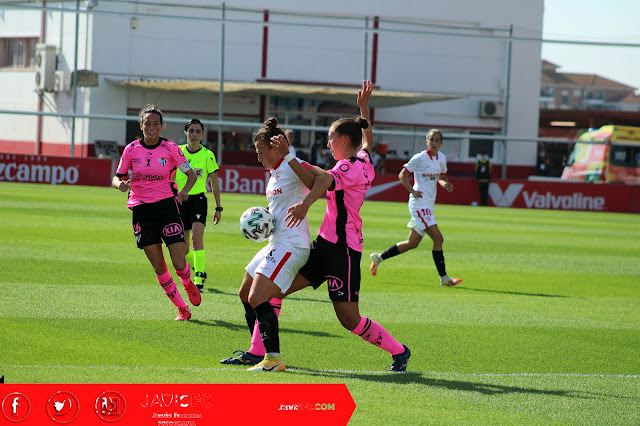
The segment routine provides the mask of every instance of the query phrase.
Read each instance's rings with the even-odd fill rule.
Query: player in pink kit
[[[372,92],[371,82],[365,80],[356,100],[360,108],[361,117],[340,119],[333,123],[329,129],[327,145],[336,161],[336,165],[327,172],[315,167],[310,170],[316,177],[312,187],[312,193],[319,187],[326,192],[327,204],[325,215],[317,238],[313,243],[308,262],[303,266],[286,295],[310,285],[317,288],[327,280],[329,294],[336,314],[343,327],[367,341],[389,352],[392,356],[391,372],[404,372],[411,353],[408,347],[395,340],[387,330],[375,321],[360,315],[358,303],[361,278],[360,265],[363,244],[362,223],[360,212],[366,192],[370,187],[375,174],[371,159],[371,151],[373,147],[373,135],[369,125],[369,111],[367,105]],[[302,202],[291,207],[287,219],[288,226],[294,226],[305,217],[309,207],[314,200],[311,195]],[[330,179],[318,178],[328,173]],[[299,173],[301,179],[307,179]]]
[[[375,175],[370,156],[373,143],[373,136],[368,123],[369,114],[367,104],[372,92],[372,85],[366,80],[357,97],[362,117],[356,119],[344,118],[333,123],[329,131],[329,140],[327,144],[338,164],[328,172],[316,166],[310,167],[289,154],[284,157],[293,171],[310,191],[302,201],[291,204],[286,213],[285,222],[288,228],[308,227],[306,217],[309,207],[324,193],[327,197],[327,207],[318,237],[313,243],[308,261],[297,274],[284,294],[272,293],[276,299],[271,299],[271,305],[278,305],[279,300],[294,292],[311,285],[315,290],[327,280],[329,292],[337,317],[343,326],[366,341],[388,351],[392,356],[391,371],[404,372],[411,353],[407,347],[399,343],[378,323],[360,315],[358,305],[361,278],[360,265],[362,250],[362,221],[359,214],[365,195]],[[254,364],[256,360],[253,345],[251,350],[220,362],[228,364]],[[281,156],[288,153],[288,145],[285,138],[279,136],[272,138],[272,145],[277,148]],[[261,366],[249,370],[278,371],[279,360],[268,361],[266,357]],[[281,212],[276,220],[281,220]]]
[[[157,279],[165,293],[178,309],[176,320],[188,320],[191,316],[191,312],[178,291],[165,262],[162,247],[162,240],[166,244],[176,272],[189,296],[190,301],[195,307],[201,304],[200,292],[191,280],[190,267],[185,259],[185,243],[183,226],[177,205],[188,198],[188,193],[195,183],[197,178],[179,147],[171,141],[159,136],[164,125],[161,111],[155,105],[148,105],[138,113],[143,137],[128,144],[124,150],[116,174],[112,180],[112,185],[123,192],[129,192],[127,206],[132,212],[132,222],[138,248],[143,249],[155,272]],[[179,192],[172,178],[178,168],[187,175],[187,182],[183,190]]]
[[[254,144],[259,160],[271,174],[266,189],[269,210],[276,219],[276,229],[269,239],[269,244],[259,251],[247,266],[239,294],[241,300],[245,308],[245,317],[252,336],[252,346],[248,351],[220,361],[225,364],[256,365],[247,371],[284,371],[286,367],[280,355],[278,316],[281,304],[281,298],[289,288],[298,271],[307,261],[309,254],[309,229],[306,217],[295,227],[286,227],[284,219],[290,206],[300,202],[311,193],[290,166],[299,167],[306,171],[311,166],[304,162],[300,163],[289,151],[284,132],[278,125],[276,118],[270,118],[256,134]],[[279,152],[270,142],[278,138],[283,144],[283,153]],[[323,194],[323,190],[317,189],[310,196],[316,199]],[[309,187],[313,184],[314,176],[309,172]]]
[[[382,261],[400,254],[417,247],[426,233],[433,241],[432,255],[440,277],[440,282],[442,286],[452,287],[460,283],[463,279],[451,278],[446,272],[443,250],[443,237],[439,229],[433,212],[434,210],[438,183],[449,192],[453,192],[453,186],[448,180],[446,175],[447,171],[446,156],[438,150],[443,142],[442,133],[436,129],[432,129],[427,133],[426,142],[428,149],[415,155],[404,166],[399,175],[399,179],[410,194],[409,203],[409,210],[412,218],[407,226],[411,229],[407,240],[395,244],[382,253],[373,253],[370,257],[372,262],[370,268],[372,275],[376,276],[378,267]],[[414,186],[410,184],[409,177],[412,173],[414,177]]]

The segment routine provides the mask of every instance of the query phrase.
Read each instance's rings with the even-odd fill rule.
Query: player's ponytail
[[[284,131],[278,126],[278,121],[274,116],[264,122],[265,126],[259,129],[256,133],[254,139],[254,143],[261,140],[270,141],[272,137],[279,135],[284,135]]]
[[[350,137],[352,148],[357,148],[361,145],[362,139],[362,129],[365,129],[369,127],[368,121],[362,117],[358,117],[356,118],[342,118],[334,122],[331,126],[334,132],[340,135],[344,135]]]

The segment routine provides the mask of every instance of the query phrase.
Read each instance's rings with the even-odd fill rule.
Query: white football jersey
[[[303,201],[309,191],[288,164],[288,163],[282,160],[270,171],[270,176],[266,190],[269,211],[272,213],[276,220],[276,227],[274,232],[269,239],[270,244],[280,243],[293,247],[309,248],[309,242],[310,232],[306,216],[303,221],[296,227],[291,228],[286,226],[285,219],[288,209],[293,205]],[[302,161],[301,162],[305,167],[310,166]]]
[[[446,156],[442,152],[438,152],[436,156],[432,156],[428,149],[414,155],[403,167],[409,172],[413,174],[414,180],[413,190],[422,192],[422,197],[417,199],[410,194],[409,205],[417,205],[434,206],[437,192],[438,178],[441,174],[447,174]]]

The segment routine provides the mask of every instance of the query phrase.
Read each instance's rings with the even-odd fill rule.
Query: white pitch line
[[[199,367],[169,366],[92,366],[70,365],[37,365],[3,364],[0,363],[0,367],[5,368],[35,368],[78,369],[97,370],[95,369],[116,370],[175,370],[198,371],[234,371],[243,372],[246,370],[232,367]],[[640,378],[640,375],[632,374],[610,374],[588,373],[482,373],[441,372],[429,371],[422,372],[412,371],[408,371],[407,374],[414,374],[440,376],[462,376],[485,377],[568,377],[591,378],[599,377],[606,378],[630,378],[635,379]],[[287,368],[286,371],[299,372],[329,373],[340,374],[359,374],[382,375],[392,374],[388,371],[338,370],[319,370],[300,368]]]

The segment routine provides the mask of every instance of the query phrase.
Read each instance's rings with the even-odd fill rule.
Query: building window
[[[555,89],[553,88],[545,87],[541,87],[541,90],[540,95],[543,97],[550,97],[554,96],[555,92]]]
[[[486,154],[490,158],[494,158],[494,140],[482,139],[474,139],[472,135],[491,135],[491,133],[477,133],[475,132],[470,134],[468,154],[468,157],[472,159],[477,157],[480,154]]]
[[[0,38],[0,68],[27,68],[35,66],[35,50],[38,39],[36,36],[31,38]]]

